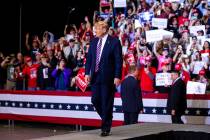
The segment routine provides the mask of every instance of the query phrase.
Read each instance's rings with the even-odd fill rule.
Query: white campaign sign
[[[173,33],[162,29],[157,29],[159,30],[152,30],[146,31],[146,41],[149,42],[153,42],[163,40],[163,38],[167,36],[168,37],[172,38],[173,37]]]
[[[205,94],[206,88],[206,84],[204,83],[189,81],[187,83],[187,94]]]
[[[141,27],[142,27],[142,26],[139,20],[135,20],[135,29]]]
[[[152,18],[152,26],[154,27],[158,27],[156,28],[162,29],[167,28],[167,25],[168,19],[160,18]]]
[[[190,34],[194,34],[192,35],[196,36],[199,34],[197,32],[201,30],[204,32],[204,37],[205,35],[205,25],[201,25],[199,26],[191,26],[189,27],[190,31]]]
[[[171,85],[172,83],[171,74],[169,73],[156,73],[156,86],[160,86]]]
[[[114,7],[117,8],[126,7],[127,6],[126,1],[127,0],[114,0]]]

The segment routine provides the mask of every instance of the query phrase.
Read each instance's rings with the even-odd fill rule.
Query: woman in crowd
[[[70,85],[70,80],[72,72],[72,70],[68,68],[66,68],[66,63],[65,59],[61,59],[58,63],[57,67],[53,70],[52,75],[55,79],[55,89],[58,90],[68,90],[68,89]]]

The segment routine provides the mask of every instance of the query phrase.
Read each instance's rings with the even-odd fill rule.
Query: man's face
[[[74,42],[69,42],[69,46],[72,47],[74,47]]]
[[[171,73],[171,77],[174,82],[178,77],[178,74],[176,73]]]
[[[196,44],[197,43],[197,39],[195,38],[192,39],[193,44]]]
[[[96,37],[102,38],[101,37],[106,33],[106,29],[101,26],[102,25],[97,25],[95,28]]]
[[[44,64],[47,63],[47,58],[45,57],[41,57],[42,64],[43,62]]]
[[[52,56],[53,55],[53,51],[51,50],[47,50],[47,54],[48,56]]]
[[[168,65],[164,65],[162,68],[164,71],[168,71],[169,66]]]
[[[32,61],[28,61],[27,64],[28,66],[32,66]]]

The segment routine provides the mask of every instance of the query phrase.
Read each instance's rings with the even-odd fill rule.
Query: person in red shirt
[[[28,90],[36,90],[37,86],[37,72],[39,65],[40,64],[33,64],[32,61],[31,57],[27,57],[26,59],[27,65],[23,70],[23,74],[25,77],[26,79],[27,77],[28,84],[27,82],[28,86]]]
[[[153,93],[154,91],[154,81],[156,72],[156,68],[152,67],[151,64],[151,59],[146,59],[145,66],[141,68],[140,69],[139,73],[140,87],[142,91],[142,94],[149,93]]]
[[[178,17],[178,25],[180,26],[181,25],[185,25],[183,24],[187,21],[189,21],[188,16],[188,11],[186,10],[184,10],[182,14],[182,16]]]
[[[185,84],[187,84],[187,82],[191,80],[191,78],[189,72],[188,72],[183,69],[181,64],[179,63],[175,65],[175,70],[182,72],[181,73],[182,80],[186,83]]]
[[[121,77],[122,80],[120,81],[124,80],[125,76],[126,77],[128,73],[129,64],[126,62],[125,57],[123,61],[122,74],[122,79]]]
[[[210,53],[210,42],[209,41],[205,41],[203,47],[203,51],[202,49],[201,53]]]

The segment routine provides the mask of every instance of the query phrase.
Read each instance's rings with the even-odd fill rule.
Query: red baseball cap
[[[167,61],[161,63],[161,67],[168,65],[169,65],[169,62],[165,62]]]
[[[205,70],[201,70],[199,71],[199,75],[200,75],[204,76],[205,74]]]
[[[169,2],[165,2],[164,6],[169,7],[171,7],[171,3]]]
[[[31,57],[26,57],[26,62],[28,62],[32,61]]]
[[[179,63],[175,65],[175,70],[180,71],[182,67],[183,66]]]

